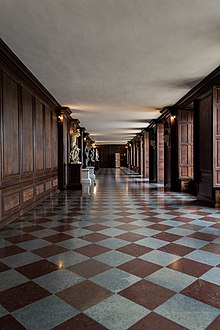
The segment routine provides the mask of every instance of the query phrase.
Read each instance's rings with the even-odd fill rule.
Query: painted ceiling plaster
[[[60,103],[73,109],[73,117],[78,118],[98,144],[117,143],[125,143],[148,124],[149,120],[159,116],[159,109],[176,102],[198,82],[220,64],[220,0],[73,0],[0,0],[0,32],[2,38],[21,60]]]

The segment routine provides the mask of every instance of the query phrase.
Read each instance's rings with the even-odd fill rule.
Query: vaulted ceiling
[[[73,0],[0,0],[0,36],[22,61],[61,104],[72,109],[74,117],[79,119],[82,126],[86,127],[97,144],[125,143],[143,128],[150,120],[159,116],[159,109],[176,102],[198,82],[220,64],[220,0]]]

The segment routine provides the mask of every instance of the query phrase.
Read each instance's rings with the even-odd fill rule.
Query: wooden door
[[[115,153],[115,166],[116,168],[120,168],[120,153]]]

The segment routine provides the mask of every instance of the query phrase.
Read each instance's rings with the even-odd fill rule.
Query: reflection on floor
[[[90,195],[82,195],[78,192],[68,191],[59,193],[54,199],[45,202],[1,230],[0,297],[0,327],[6,329],[104,329],[220,329],[220,210],[196,205],[192,196],[174,193],[164,193],[162,186],[150,183],[126,169],[102,169],[97,176],[97,184]]]

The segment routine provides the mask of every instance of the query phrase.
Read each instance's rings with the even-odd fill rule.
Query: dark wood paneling
[[[155,126],[149,130],[149,181],[152,182],[156,182],[157,180],[157,141],[156,126]]]
[[[28,173],[33,172],[34,168],[34,149],[33,136],[34,132],[33,123],[33,100],[31,95],[23,89],[22,92],[22,126],[23,124],[22,131],[22,146],[23,144],[22,153],[22,161],[23,173]]]
[[[178,140],[179,144],[179,175],[180,179],[193,179],[193,161],[194,163],[193,156],[193,111],[179,110],[178,115],[178,132],[179,136]]]
[[[60,106],[46,90],[8,49],[2,45],[0,40],[1,55],[0,63],[0,142],[0,227],[22,214],[36,205],[44,198],[56,190],[58,180],[58,153],[57,149],[58,143],[57,115],[60,111]],[[47,151],[45,148],[45,142],[47,145]],[[46,119],[45,116],[45,108],[46,110]]]
[[[5,74],[3,74],[3,105],[2,109],[3,113],[3,153],[4,157],[3,158],[3,178],[6,178],[10,176],[15,175],[20,173],[19,154],[19,118],[18,95],[18,86],[16,82]]]
[[[164,183],[165,187],[167,190],[178,191],[179,189],[179,176],[178,153],[178,118],[175,117],[170,115],[165,119],[164,124],[164,179]]]
[[[35,166],[36,171],[43,170],[44,168],[44,150],[45,146],[44,133],[44,115],[43,104],[36,100],[36,112],[35,116],[36,120],[35,125],[36,125],[35,138],[36,149]]]
[[[126,146],[124,145],[103,145],[97,147],[99,152],[100,167],[107,168],[115,167],[115,153],[120,153],[121,157],[121,167],[123,166],[127,166],[127,156]]]
[[[51,156],[52,152],[51,147],[52,147],[51,142],[52,138],[51,137],[51,113],[49,109],[47,108],[45,108],[45,143],[45,151],[46,165],[46,169],[51,168]]]
[[[199,198],[206,199],[212,202],[213,198],[213,172],[212,168],[213,164],[212,157],[213,135],[212,122],[212,94],[202,99],[198,100],[197,107],[196,111],[198,112],[197,117],[198,121],[197,126],[198,130],[197,149],[197,153],[198,161],[197,159],[198,169],[197,183],[198,185],[198,192]]]
[[[214,152],[213,163],[214,161],[213,175],[214,187],[219,189],[220,185],[220,87],[215,87],[213,91],[213,123],[214,135],[213,133],[214,141]]]
[[[164,181],[164,128],[163,124],[157,124],[157,181],[161,183],[165,182]]]
[[[58,128],[57,117],[53,112],[52,114],[52,124],[51,141],[51,167],[53,168],[57,168],[58,160]]]
[[[144,132],[144,141],[143,145],[144,153],[144,177],[149,178],[149,132]]]

